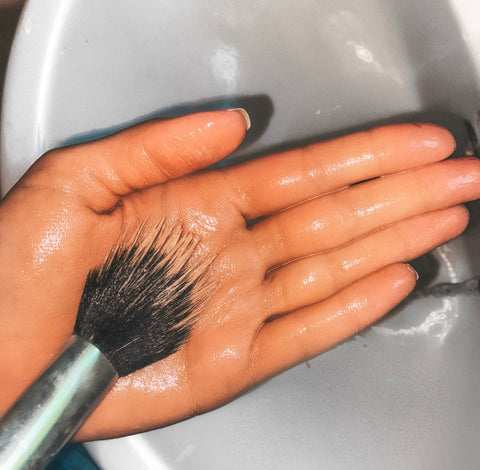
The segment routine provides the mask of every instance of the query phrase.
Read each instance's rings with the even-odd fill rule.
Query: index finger
[[[384,175],[401,172],[444,159],[451,155],[455,148],[455,140],[448,130],[440,126],[429,124],[400,124],[380,127],[372,130],[359,132],[354,134],[261,158],[236,167],[225,169],[225,175],[231,182],[231,186],[237,190],[237,207],[246,219],[252,219],[273,213],[314,197],[331,192],[358,182]]]

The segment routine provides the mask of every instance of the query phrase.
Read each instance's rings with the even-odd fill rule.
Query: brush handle
[[[101,351],[89,342],[79,336],[72,336],[65,348],[48,368],[21,396],[0,422],[0,470],[35,469],[43,469],[60,449],[66,444],[96,407],[118,378],[117,372]]]

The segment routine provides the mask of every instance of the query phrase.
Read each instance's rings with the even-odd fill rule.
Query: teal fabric
[[[46,470],[101,470],[93,461],[82,444],[68,444],[60,451],[51,463],[47,466]]]

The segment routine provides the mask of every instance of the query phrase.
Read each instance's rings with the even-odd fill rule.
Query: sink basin
[[[99,137],[145,119],[217,108],[246,107],[254,124],[245,143],[229,160],[238,161],[271,151],[384,123],[410,120],[438,122],[452,130],[458,141],[457,154],[467,151],[478,130],[480,59],[480,3],[463,0],[365,0],[332,0],[293,2],[286,0],[203,1],[128,0],[30,0],[25,7],[16,35],[5,85],[1,134],[1,186],[4,194],[38,156],[52,148]],[[104,470],[161,469],[358,469],[472,469],[480,466],[480,296],[462,294],[442,297],[420,296],[407,300],[379,323],[316,359],[300,365],[259,386],[225,407],[166,428],[125,438],[87,444],[89,451]],[[479,207],[473,202],[471,225],[465,234],[415,262],[424,285],[465,280],[480,274]]]

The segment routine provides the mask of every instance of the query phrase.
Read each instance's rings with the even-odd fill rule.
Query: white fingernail
[[[419,278],[419,275],[417,271],[409,264],[407,262],[406,266],[408,266],[415,274],[417,282]]]
[[[237,112],[243,116],[246,126],[246,130],[250,129],[251,125],[251,120],[249,115],[247,111],[243,108],[234,108],[230,109],[227,109],[227,111],[232,111]]]

